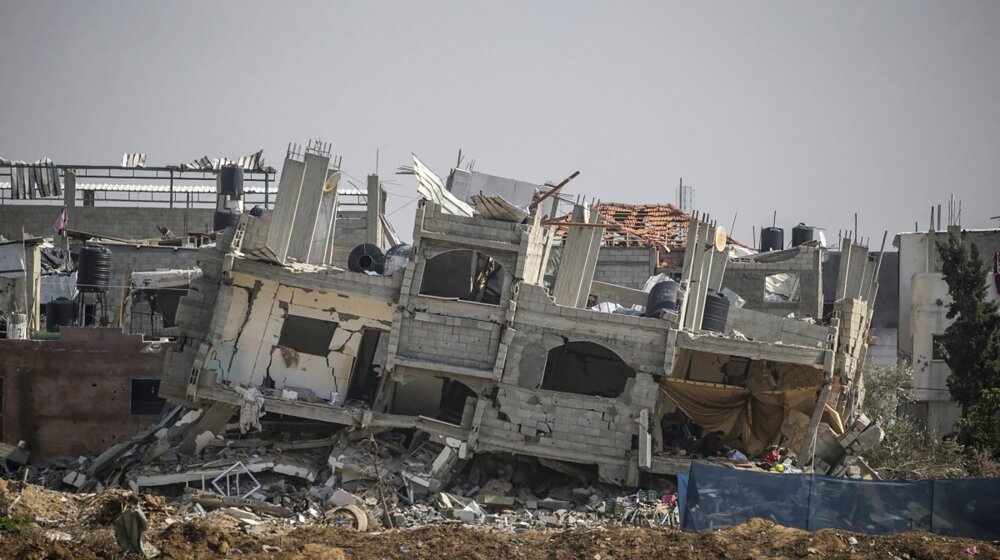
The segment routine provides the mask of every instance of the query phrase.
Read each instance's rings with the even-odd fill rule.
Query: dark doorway
[[[386,354],[387,344],[387,337],[382,337],[383,331],[365,328],[362,332],[362,337],[348,390],[347,398],[353,400],[360,400],[370,403],[374,400]]]
[[[630,367],[614,352],[600,345],[590,342],[583,341],[568,343],[552,349],[548,355],[542,385],[542,389],[593,396],[610,397],[620,396],[624,390],[628,379],[635,377],[635,370]]]
[[[477,394],[465,384],[451,379],[445,379],[442,389],[442,396],[440,406],[440,411],[437,419],[454,424],[461,424],[466,404],[468,398],[476,398]]]
[[[157,415],[161,414],[166,400],[158,396],[158,392],[160,385],[160,379],[131,379],[130,412],[131,415]]]
[[[426,261],[420,290],[420,294],[440,297],[455,298],[466,301],[473,301],[495,305],[500,304],[504,275],[504,269],[495,259],[483,253],[469,250],[455,250],[440,254]]]

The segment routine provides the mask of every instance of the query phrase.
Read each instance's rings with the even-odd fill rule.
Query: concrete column
[[[366,239],[368,243],[372,243],[381,248],[383,240],[380,216],[382,215],[384,208],[384,200],[378,174],[372,174],[367,176],[367,203],[366,226]]]
[[[76,179],[75,170],[67,169],[64,172],[63,185],[64,205],[67,209],[67,215],[69,220],[70,228],[77,228],[78,226],[75,221],[76,215],[75,207],[76,203]]]
[[[585,307],[595,271],[604,229],[603,227],[595,227],[569,226],[554,290],[554,299],[556,304],[571,307]],[[589,213],[580,206],[573,213],[573,221],[588,223]]]
[[[26,244],[24,249],[25,255],[25,273],[24,280],[26,284],[25,295],[26,296],[25,307],[28,320],[29,336],[31,330],[40,330],[40,285],[41,271],[40,267],[41,253],[40,245],[34,243],[30,245]]]

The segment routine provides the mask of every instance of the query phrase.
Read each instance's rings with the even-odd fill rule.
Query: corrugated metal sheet
[[[189,163],[181,164],[180,168],[184,170],[217,170],[223,165],[235,164],[246,170],[255,171],[267,171],[270,169],[265,166],[262,154],[262,149],[257,152],[241,157],[235,161],[225,157],[213,158],[204,157],[196,159]]]
[[[530,216],[527,212],[510,203],[500,196],[486,196],[477,194],[471,197],[475,205],[476,211],[483,217],[496,220],[520,223]]]
[[[456,215],[471,217],[475,214],[472,206],[460,200],[445,188],[442,179],[421,162],[415,154],[413,154],[414,164],[412,168],[402,167],[399,173],[416,175],[418,186],[418,193],[425,199],[439,205],[445,212]]]
[[[122,167],[126,167],[141,168],[145,167],[146,159],[147,155],[144,153],[124,153],[122,160]]]
[[[531,204],[540,185],[518,180],[486,174],[480,172],[457,169],[452,169],[450,178],[451,182],[451,192],[461,200],[470,201],[475,194],[481,194],[489,196],[501,196],[508,202],[519,207],[527,207]]]
[[[2,164],[10,166],[10,172],[11,180],[8,187],[12,191],[11,198],[18,199],[25,199],[44,198],[61,196],[59,172],[51,160],[47,158],[42,158],[36,162],[14,161],[3,159]]]

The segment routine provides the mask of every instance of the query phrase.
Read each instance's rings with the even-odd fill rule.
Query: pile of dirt
[[[235,554],[248,558],[273,558],[283,560],[311,558],[378,560],[388,558],[427,559],[457,558],[479,560],[502,558],[525,560],[542,559],[565,560],[583,558],[590,560],[647,560],[651,558],[699,559],[706,558],[854,558],[927,560],[948,557],[971,557],[964,552],[970,547],[977,546],[975,559],[1000,558],[1000,548],[993,544],[920,533],[908,533],[890,536],[867,536],[831,530],[809,532],[782,527],[766,521],[754,520],[739,526],[712,533],[691,533],[664,530],[631,528],[594,529],[547,532],[498,533],[455,526],[436,526],[413,530],[393,530],[370,535],[338,527],[312,526],[298,528],[280,536],[256,538],[241,532],[224,532],[203,524],[176,525],[168,529],[155,544],[163,550],[165,559],[214,558]]]
[[[90,497],[83,502],[81,519],[90,525],[103,525],[112,523],[124,510],[136,505],[140,506],[148,518],[152,518],[159,514],[168,512],[165,499],[161,496],[155,496],[147,494],[138,495],[127,489],[119,488],[113,488]]]
[[[19,516],[33,520],[52,521],[61,520],[65,518],[75,518],[78,514],[78,496],[50,490],[40,486],[2,479],[0,479],[0,515]]]
[[[390,558],[490,560],[500,558],[519,560],[549,559],[630,560],[657,558],[693,559],[712,558],[743,559],[767,558],[896,559],[919,560],[943,558],[1000,559],[998,544],[919,533],[906,533],[888,536],[861,535],[828,529],[814,532],[785,528],[760,519],[711,534],[640,528],[613,528],[541,532],[499,533],[456,526],[432,526],[414,530],[395,530],[367,534],[340,527],[305,526],[277,535],[251,535],[244,529],[217,526],[205,520],[175,523],[160,531],[150,531],[148,540],[159,549],[164,560],[191,560],[238,556],[246,559],[309,560],[378,560]],[[27,534],[0,536],[0,558],[120,558],[110,534],[85,535],[74,541],[47,542],[41,529]],[[976,546],[974,557],[965,551]]]

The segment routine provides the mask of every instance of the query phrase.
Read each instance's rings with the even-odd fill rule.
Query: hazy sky
[[[749,242],[752,226],[769,225],[773,209],[786,229],[802,221],[836,231],[852,225],[854,212],[860,212],[860,231],[877,245],[885,228],[891,233],[927,227],[930,204],[945,203],[952,192],[963,201],[963,226],[995,227],[989,216],[1000,215],[1000,1],[854,2],[552,2],[133,2],[0,0],[0,157],[31,160],[46,156],[62,163],[116,164],[124,151],[149,153],[149,165],[186,162],[205,155],[236,157],[264,148],[267,161],[279,169],[288,141],[330,140],[347,173],[360,178],[374,170],[377,149],[383,178],[394,179],[388,211],[393,212],[416,196],[413,177],[389,176],[415,152],[443,176],[461,148],[484,172],[536,182],[559,179],[580,169],[571,192],[625,202],[675,202],[679,176],[696,188],[696,206],[729,227],[738,211],[734,235]],[[406,238],[412,229],[412,203],[390,218]]]

